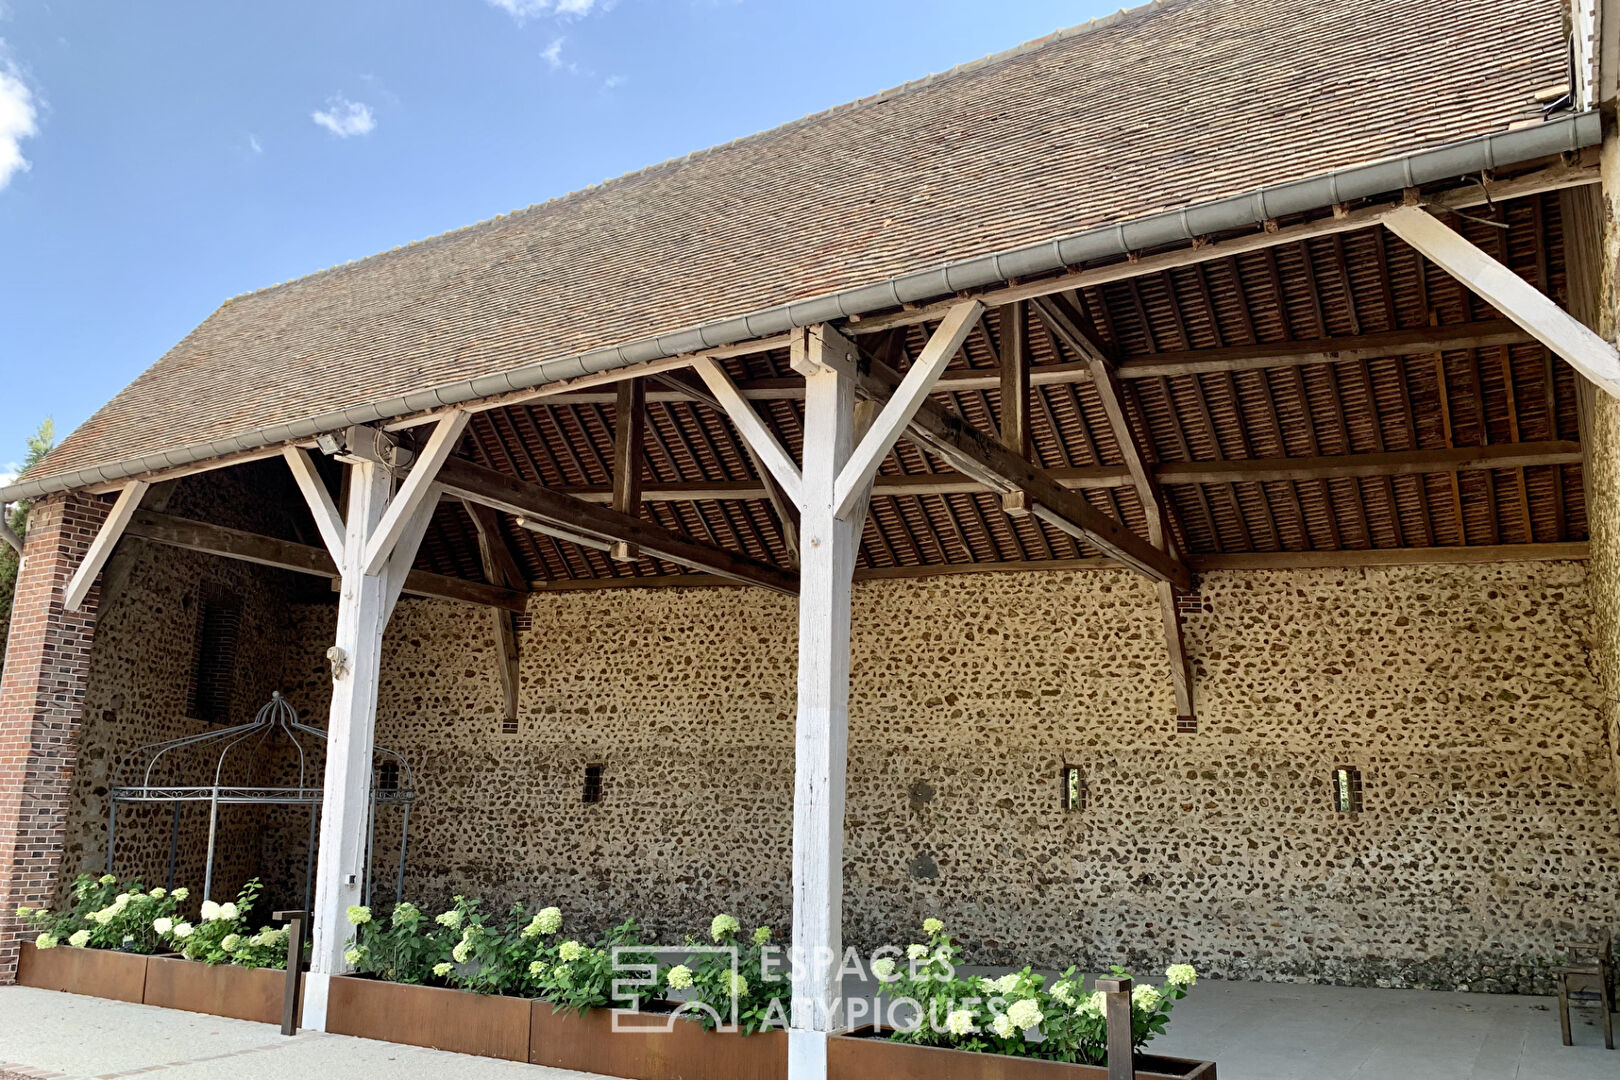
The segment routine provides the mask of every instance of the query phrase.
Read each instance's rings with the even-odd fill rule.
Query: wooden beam
[[[940,375],[955,356],[984,311],[982,304],[971,301],[952,308],[895,388],[837,476],[834,491],[834,514],[839,517],[847,517],[858,502],[864,508],[872,480],[896,440],[925,401]]]
[[[1027,334],[1027,301],[1016,301],[999,309],[998,323],[1000,328],[999,361],[999,398],[1001,419],[1000,432],[1003,446],[1023,458],[1032,458],[1032,437],[1029,419],[1031,382]]]
[[[1147,519],[1150,543],[1172,557],[1177,553],[1169,529],[1167,505],[1150,460],[1140,444],[1127,411],[1123,387],[1102,345],[1092,338],[1073,310],[1056,295],[1032,300],[1039,315],[1056,339],[1081,357],[1090,369],[1093,383]],[[1157,587],[1178,721],[1195,719],[1192,671],[1185,647],[1182,623],[1174,585],[1160,580]]]
[[[718,361],[705,359],[694,364],[695,370],[737,430],[742,439],[764,465],[794,504],[800,504],[801,469],[752,407],[742,396]]]
[[[370,534],[362,562],[363,572],[368,575],[380,574],[391,557],[397,544],[420,509],[425,505],[430,508],[438,500],[433,494],[433,485],[437,472],[454,450],[470,419],[470,413],[456,409],[440,419],[413,465],[409,474],[389,502],[374,532]]]
[[[1549,561],[1585,561],[1591,557],[1587,541],[1487,546],[1324,550],[1293,552],[1234,553],[1187,556],[1189,567],[1200,574],[1212,572],[1393,567],[1427,565],[1470,565]],[[855,569],[855,582],[926,578],[983,573],[1023,573],[1128,570],[1125,565],[1111,558],[1090,558],[987,562]],[[536,591],[562,592],[625,588],[674,588],[741,587],[741,583],[707,574],[679,574],[658,576],[564,580],[537,584]]]
[[[1475,470],[1576,464],[1582,461],[1581,443],[1559,440],[1427,450],[1326,456],[1158,462],[1153,469],[1160,485],[1217,484],[1436,474]],[[957,471],[875,477],[874,497],[968,494],[996,489]],[[643,500],[664,502],[767,499],[768,488],[755,481],[696,481],[652,486],[643,490]],[[1108,489],[1132,485],[1132,479],[1126,467],[1106,465],[1057,468],[1046,470],[1059,484],[1072,490]],[[603,486],[556,488],[558,492],[591,504],[611,501],[611,488]]]
[[[1033,514],[1069,535],[1085,539],[1103,551],[1158,580],[1167,580],[1185,589],[1191,578],[1185,566],[1057,482],[1049,473],[1007,450],[997,439],[984,435],[934,401],[923,401],[911,421],[907,437],[957,469],[998,493],[1022,492]],[[901,379],[881,362],[871,361],[869,374],[862,379],[861,393],[876,400],[887,400]]]
[[[1306,366],[1528,343],[1536,339],[1509,319],[1494,319],[1475,322],[1400,329],[1345,337],[1279,341],[1199,349],[1182,349],[1124,359],[1115,366],[1120,378],[1131,380],[1215,372],[1228,372]],[[997,367],[945,371],[935,385],[934,393],[1000,390],[1011,373],[1004,362]],[[803,381],[793,378],[763,378],[733,382],[740,396],[750,401],[803,400]],[[1089,366],[1082,362],[1042,364],[1029,368],[1029,385],[1035,387],[1090,382]],[[545,403],[558,405],[605,404],[615,400],[614,391],[557,395]],[[649,402],[688,401],[693,395],[680,389],[648,392]]]
[[[1408,244],[1451,274],[1613,397],[1620,398],[1620,355],[1614,346],[1595,333],[1522,278],[1419,206],[1406,206],[1384,217],[1384,225]]]
[[[136,511],[125,534],[155,543],[299,573],[337,580],[338,569],[324,549],[240,530],[150,511]],[[415,570],[406,577],[403,591],[411,595],[498,608],[519,612],[525,610],[526,600],[523,592]]]
[[[613,498],[610,505],[615,511],[632,516],[639,516],[646,421],[646,386],[643,378],[621,381],[617,386],[614,423]],[[632,563],[638,560],[639,552],[634,545],[620,541],[610,546],[610,557],[615,561]]]
[[[527,579],[500,529],[498,513],[488,507],[470,500],[459,500],[473,522],[478,535],[481,562],[485,569],[486,580],[496,586],[520,590],[528,588]]]
[[[146,481],[129,481],[122,490],[67,586],[63,603],[66,611],[79,611],[102,567],[106,562],[150,486]]]
[[[295,446],[287,446],[283,453],[298,487],[312,515],[322,540],[335,563],[342,562],[345,531],[343,518],[307,451]]]
[[[607,542],[622,541],[636,544],[646,553],[676,564],[731,577],[781,592],[796,593],[798,585],[797,575],[738,554],[711,548],[676,535],[651,522],[604,507],[594,506],[553,490],[453,457],[440,469],[439,482],[450,494],[484,504],[514,516],[536,520]]]

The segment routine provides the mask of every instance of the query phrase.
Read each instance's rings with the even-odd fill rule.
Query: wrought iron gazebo
[[[168,888],[174,888],[179,849],[180,811],[184,803],[206,802],[210,808],[203,897],[210,899],[221,805],[302,806],[309,807],[309,841],[304,882],[305,910],[309,908],[323,788],[327,731],[301,722],[289,701],[276,691],[251,722],[140,746],[123,756],[114,771],[109,796],[106,872],[114,872],[119,804],[167,804],[173,807],[167,877]],[[403,755],[378,745],[373,751],[371,812],[367,831],[364,890],[367,904],[371,902],[377,810],[384,805],[401,807],[400,847],[396,875],[396,897],[402,896],[411,806],[415,796],[413,776]],[[278,736],[287,740],[289,752],[279,759],[271,756]]]

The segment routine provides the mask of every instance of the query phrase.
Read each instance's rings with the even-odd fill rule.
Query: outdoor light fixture
[[[334,456],[340,452],[341,446],[336,436],[328,432],[317,436],[316,443],[321,452],[329,456]]]

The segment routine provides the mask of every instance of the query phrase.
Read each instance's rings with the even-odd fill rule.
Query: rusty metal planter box
[[[1107,1080],[1107,1067],[1070,1064],[1028,1058],[910,1045],[860,1033],[830,1038],[828,1052],[828,1080],[865,1080],[878,1076],[888,1080]],[[1137,1080],[1217,1080],[1215,1063],[1139,1054],[1136,1059]]]
[[[111,951],[60,946],[46,950],[37,949],[32,943],[22,943],[16,981],[22,985],[136,1003],[143,1002],[149,956]]]
[[[665,1014],[621,1014],[619,1030],[614,1031],[612,1010],[598,1009],[582,1013],[555,1009],[550,1002],[534,1001],[532,1011],[529,1063],[637,1080],[787,1080],[787,1033],[776,1031],[748,1035],[705,1030],[699,1022]]]
[[[394,983],[339,975],[329,981],[327,1015],[327,1032],[523,1062],[530,1058],[530,1000],[481,995],[466,991]]]
[[[228,964],[210,965],[198,961],[151,956],[147,967],[144,1000],[145,1004],[237,1019],[274,1024],[281,1022],[286,972],[274,969],[250,969]]]

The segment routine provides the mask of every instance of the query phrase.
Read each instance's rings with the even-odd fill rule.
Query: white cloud
[[[16,478],[22,467],[19,462],[11,462],[0,468],[0,487],[4,487],[10,485]]]
[[[263,154],[263,148],[260,142],[254,134],[248,133],[248,144],[253,153],[258,154]]]
[[[489,4],[506,12],[519,22],[532,18],[548,14],[554,14],[558,16],[584,16],[599,6],[599,0],[485,0]]]
[[[561,55],[564,37],[556,37],[540,55],[545,59],[552,70],[566,69],[571,71],[575,68],[573,64],[563,61]]]
[[[0,58],[0,189],[4,188],[15,173],[29,169],[29,164],[21,150],[21,141],[36,134],[36,110],[32,93],[15,66]],[[0,40],[0,51],[5,43]]]
[[[317,110],[311,114],[313,122],[342,138],[367,134],[375,128],[375,120],[370,106],[363,103],[350,101],[340,94],[328,100],[326,110]]]
[[[609,76],[605,79],[603,84],[606,89],[613,89],[626,83],[626,77],[618,74],[614,74]]]

